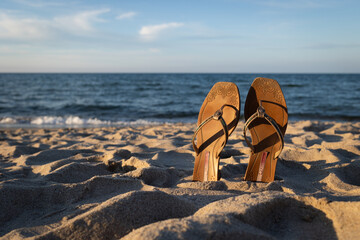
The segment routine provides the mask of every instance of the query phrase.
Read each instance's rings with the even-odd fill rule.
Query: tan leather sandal
[[[205,99],[200,110],[198,118],[198,126],[194,134],[192,141],[193,147],[196,154],[195,159],[193,175],[193,181],[216,181],[220,179],[219,169],[220,153],[226,145],[229,136],[235,129],[239,120],[240,114],[240,97],[238,88],[235,83],[225,82],[217,82],[212,88]]]
[[[248,166],[245,175],[244,179],[248,181],[253,181],[270,182],[274,181],[277,160],[284,147],[284,135],[287,127],[288,119],[288,113],[285,99],[279,84],[276,80],[264,78],[256,78],[252,84],[246,99],[244,111],[245,123],[243,131],[246,143],[251,149],[251,153]],[[250,131],[252,143],[250,142],[246,135],[247,129]]]

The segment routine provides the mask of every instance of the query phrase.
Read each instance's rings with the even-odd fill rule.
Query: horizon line
[[[71,71],[67,72],[58,72],[54,71],[54,72],[50,71],[48,72],[44,71],[32,72],[1,72],[0,70],[0,74],[360,74],[360,72],[219,72],[184,72],[163,72],[159,71],[159,72],[126,72],[109,72],[111,71],[107,72],[106,71],[102,72],[101,71],[97,72]]]

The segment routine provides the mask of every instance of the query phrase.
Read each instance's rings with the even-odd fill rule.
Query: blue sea
[[[360,74],[61,74],[5,74],[0,74],[0,127],[75,127],[144,125],[153,124],[179,122],[196,122],[198,112],[204,99],[214,83],[221,81],[235,82],[239,87],[242,104],[242,114],[247,93],[252,82],[257,77],[266,77],[275,79],[280,83],[287,102],[290,120],[302,120],[306,119],[315,120],[360,121]]]

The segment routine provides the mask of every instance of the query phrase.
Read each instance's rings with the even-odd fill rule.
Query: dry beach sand
[[[286,144],[278,162],[275,181],[271,183],[260,183],[241,181],[246,169],[250,149],[246,147],[241,131],[243,124],[239,124],[222,153],[221,166],[222,180],[217,182],[191,182],[194,158],[191,143],[192,136],[195,124],[170,124],[151,126],[115,128],[57,129],[1,129],[0,135],[0,239],[7,239],[296,239],[360,239],[360,122],[335,122],[299,121],[290,123],[285,138]]]

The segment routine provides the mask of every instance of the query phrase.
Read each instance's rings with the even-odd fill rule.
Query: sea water
[[[100,126],[136,125],[156,124],[170,122],[196,122],[197,116],[202,103],[213,84],[219,81],[227,81],[236,83],[239,88],[241,97],[241,115],[243,115],[243,109],[247,93],[253,80],[257,77],[264,77],[276,79],[282,88],[287,103],[290,120],[314,119],[319,120],[360,121],[360,74],[62,74],[8,74],[2,73],[0,77],[0,127],[37,127]]]

